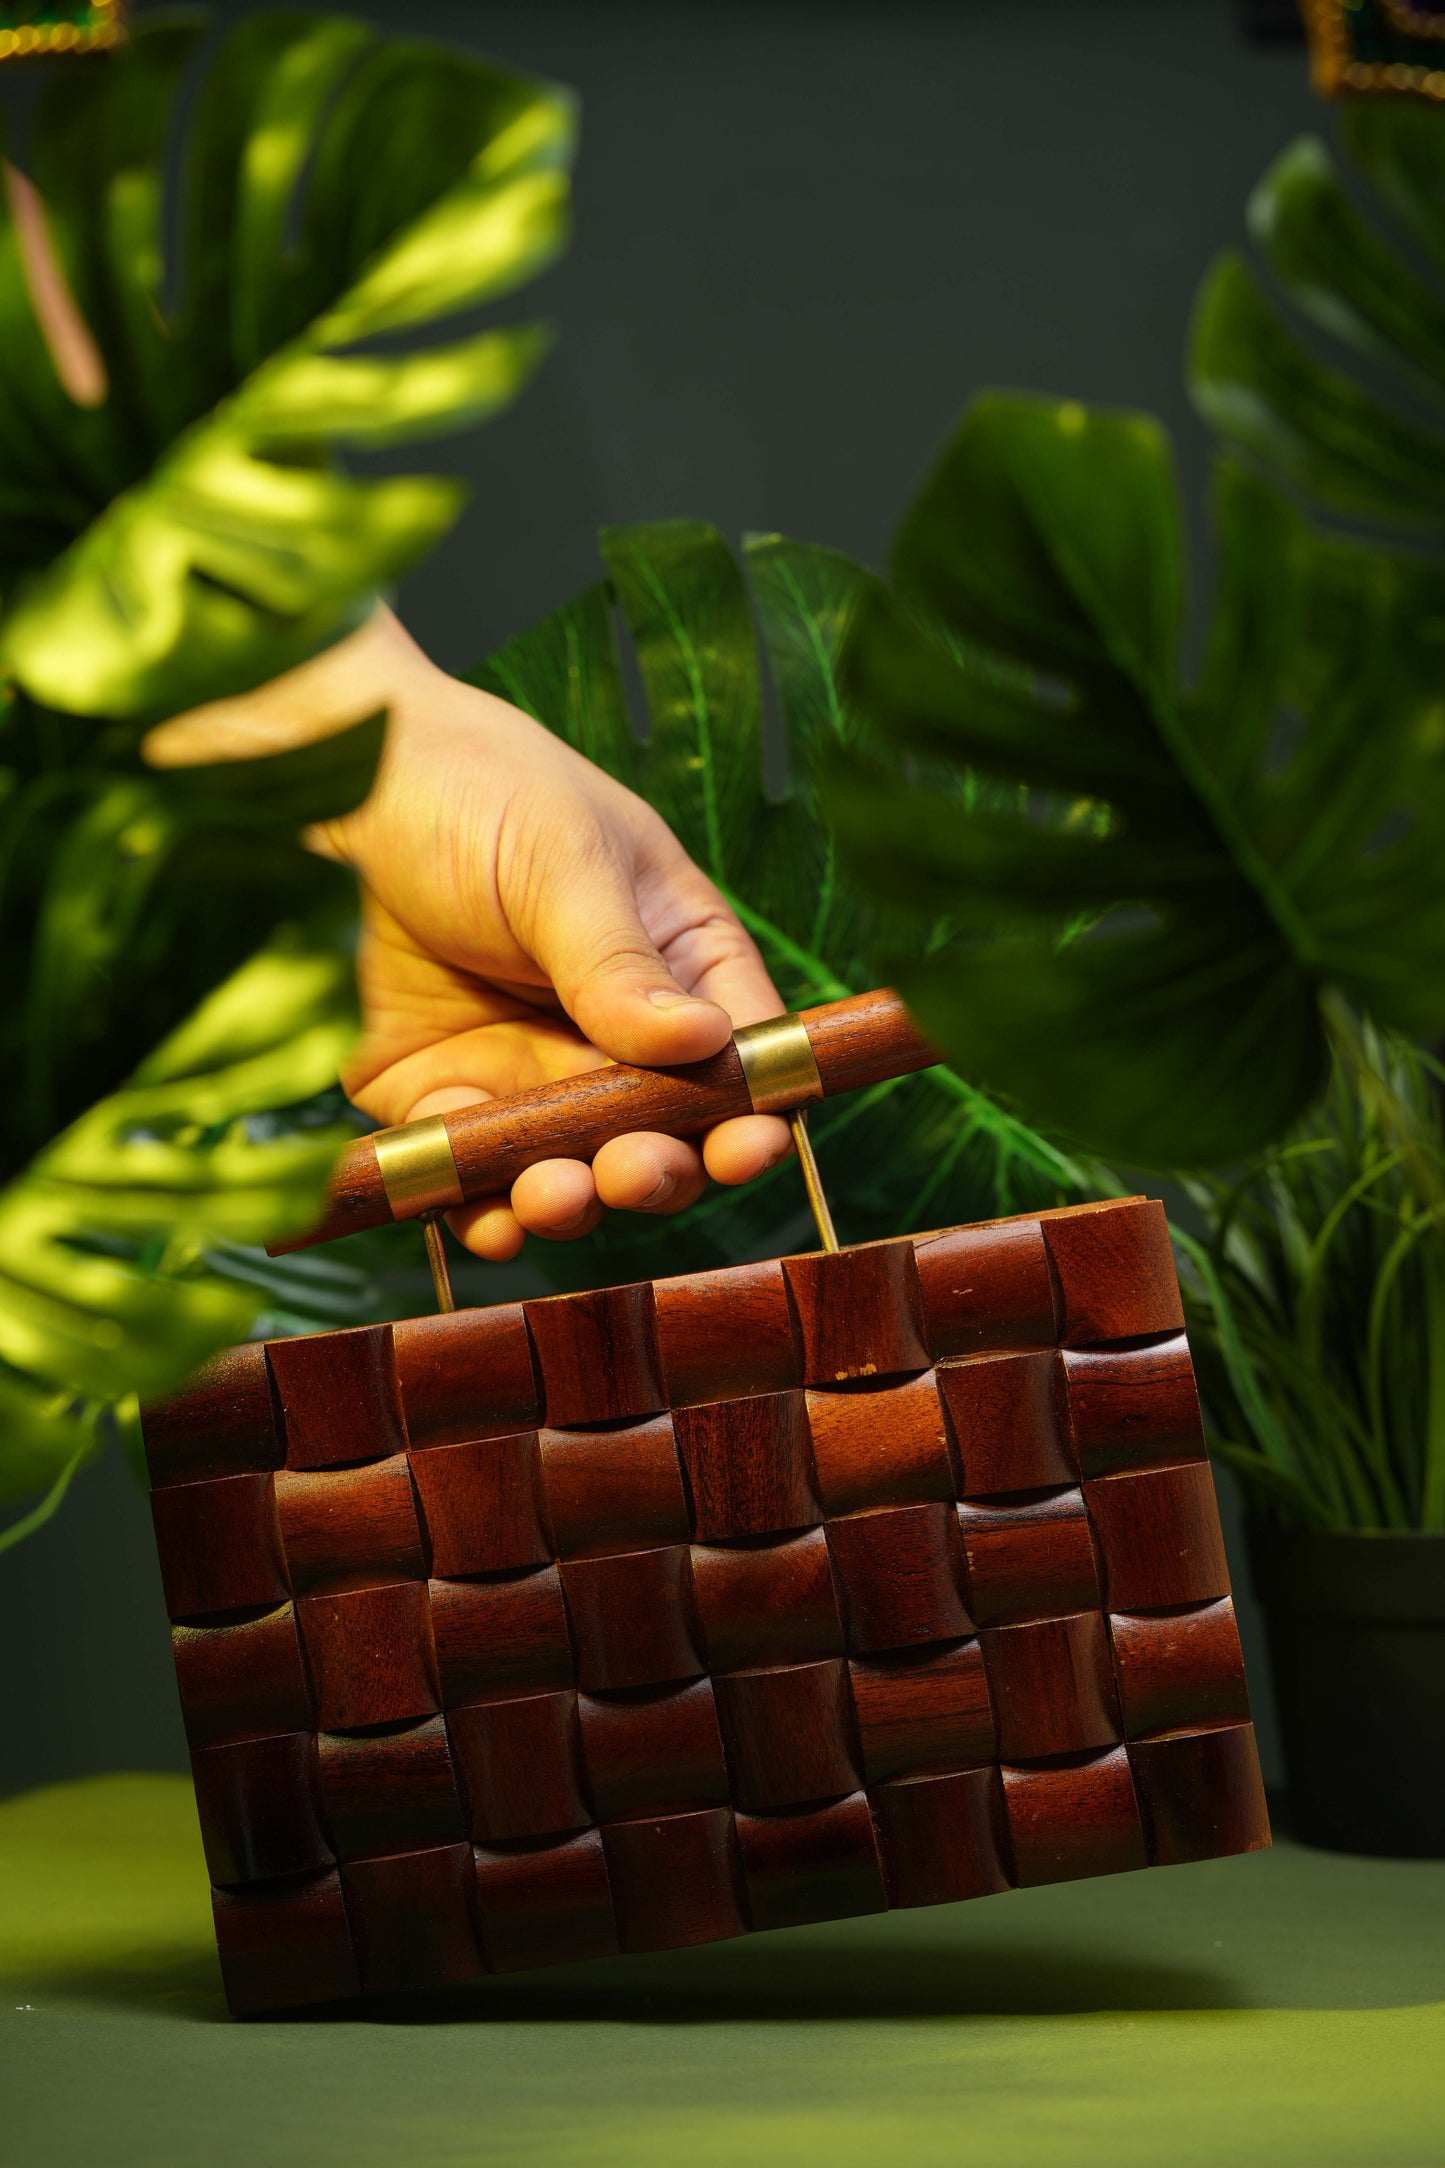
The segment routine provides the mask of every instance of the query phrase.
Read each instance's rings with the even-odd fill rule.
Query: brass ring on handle
[[[789,1014],[737,1029],[734,1039],[755,1113],[787,1112],[824,1097],[822,1081],[805,1025],[797,1015]]]
[[[394,1220],[400,1221],[462,1205],[465,1200],[444,1117],[436,1115],[375,1134],[373,1142],[382,1183]]]

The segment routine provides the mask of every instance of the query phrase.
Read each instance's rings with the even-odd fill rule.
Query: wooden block
[[[933,1500],[952,1501],[956,1491],[946,1428],[933,1371],[877,1390],[816,1390],[807,1394],[807,1414],[819,1493],[827,1513],[837,1515],[873,1507]]]
[[[1092,1478],[1142,1468],[1204,1459],[1206,1450],[1194,1373],[1186,1336],[1179,1332],[1135,1348],[1110,1350],[1068,1350],[1061,1356],[1065,1399],[1074,1451],[1084,1475]]]
[[[782,1259],[803,1356],[803,1377],[808,1386],[826,1386],[849,1380],[922,1371],[929,1367],[917,1268],[912,1243],[901,1239]]]
[[[312,1723],[293,1608],[289,1603],[260,1615],[213,1627],[175,1627],[171,1636],[188,1744],[202,1748],[248,1737],[309,1730]]]
[[[216,1615],[235,1610],[272,1608],[288,1597],[272,1474],[257,1472],[162,1487],[150,1493],[167,1611],[173,1619]]]
[[[737,1814],[736,1825],[751,1923],[755,1930],[780,1928],[886,1910],[888,1903],[872,1820],[864,1793],[856,1792],[827,1806],[771,1815]]]
[[[962,1494],[969,1498],[1071,1485],[1079,1479],[1059,1407],[1056,1355],[1050,1351],[984,1356],[940,1363],[935,1376],[952,1429],[961,1465]]]
[[[287,1468],[310,1469],[385,1459],[404,1451],[407,1440],[394,1364],[392,1326],[378,1325],[266,1343],[266,1355],[284,1426]]]
[[[808,1664],[734,1673],[713,1680],[736,1802],[751,1811],[766,1811],[820,1801],[854,1791],[860,1780],[853,1740],[854,1723],[844,1663],[835,1659]]]
[[[448,1721],[470,1804],[470,1834],[484,1843],[503,1843],[576,1831],[594,1819],[585,1795],[575,1691],[567,1690],[471,1704],[453,1711]]]
[[[463,1843],[447,1845],[352,1862],[342,1868],[342,1881],[365,1993],[376,1993],[455,1984],[478,1976],[483,1968],[472,1919],[473,1862],[471,1848]]]
[[[1106,1626],[1098,1610],[1067,1616],[981,1630],[980,1635],[998,1729],[1000,1759],[1010,1762],[1077,1753],[1115,1743],[1121,1735]]]
[[[1132,1740],[1157,1732],[1210,1723],[1247,1720],[1250,1712],[1242,1654],[1231,1600],[1227,1597],[1195,1608],[1146,1614],[1112,1614],[1109,1620],[1115,1670],[1126,1736]]]
[[[774,1260],[654,1282],[657,1340],[667,1402],[672,1408],[760,1393],[781,1392],[802,1384],[782,1266]]]
[[[435,1717],[403,1729],[361,1734],[322,1733],[317,1742],[322,1810],[337,1858],[347,1860],[447,1843],[465,1837],[465,1823],[443,1719]]]
[[[983,1657],[976,1639],[948,1647],[888,1657],[851,1660],[849,1670],[866,1778],[870,1785],[920,1771],[964,1768],[996,1759],[995,1734]]]
[[[700,1543],[780,1533],[816,1525],[821,1517],[814,1484],[803,1394],[790,1391],[677,1409],[673,1419],[676,1441],[692,1495],[695,1536]]]
[[[1010,1886],[1002,1791],[998,1768],[987,1766],[945,1773],[910,1776],[873,1787],[869,1796],[879,1838],[890,1904],[900,1908],[963,1900],[999,1892]]]
[[[1090,1527],[1081,1491],[1076,1487],[1008,1502],[1002,1499],[965,1502],[957,1508],[965,1558],[968,1608],[977,1625],[1000,1625],[1101,1607],[1101,1592]]]
[[[142,1426],[147,1462],[153,1486],[280,1467],[283,1456],[282,1441],[272,1397],[263,1344],[254,1342],[224,1351],[203,1366],[180,1394],[142,1408]]]
[[[1128,1755],[1122,1747],[1068,1765],[1034,1768],[1002,1768],[1008,1824],[1018,1885],[1022,1887],[1135,1869],[1147,1864],[1143,1832],[1130,1775]]]
[[[705,1668],[693,1623],[689,1551],[682,1545],[565,1563],[561,1568],[575,1654],[578,1684],[590,1692],[663,1684],[698,1676]]]
[[[578,1703],[590,1788],[599,1821],[678,1808],[728,1803],[730,1795],[712,1686],[705,1677],[683,1686],[602,1699],[583,1694]]]
[[[1072,1207],[1040,1215],[1043,1234],[1056,1281],[1061,1345],[1075,1346],[1182,1331],[1184,1323],[1165,1212],[1161,1202],[1141,1197]]]
[[[307,1879],[234,1892],[213,1891],[213,1912],[224,1987],[229,2008],[235,2016],[338,2000],[358,1994],[360,1983],[338,1874],[333,1871]]]
[[[656,1344],[652,1285],[643,1283],[527,1302],[523,1307],[542,1376],[545,1422],[551,1428],[570,1428],[586,1424],[637,1420],[666,1408]]]
[[[482,1943],[488,1968],[496,1973],[617,1953],[618,1943],[605,1855],[599,1831],[590,1828],[562,1841],[500,1853],[477,1848],[474,1855],[477,1906]]]
[[[237,1885],[281,1876],[313,1872],[332,1863],[333,1854],[322,1829],[317,1810],[314,1737],[307,1731],[194,1750],[190,1758],[208,1873],[214,1886]]]
[[[1101,1559],[1107,1603],[1111,1611],[1134,1611],[1176,1607],[1216,1599],[1231,1592],[1210,1467],[1205,1463],[1110,1477],[1085,1484],[1084,1493]]]
[[[319,1728],[329,1731],[350,1730],[433,1715],[439,1707],[439,1692],[425,1582],[407,1581],[362,1590],[301,1598],[297,1605],[297,1617],[308,1664]]]
[[[1132,1745],[1129,1751],[1148,1835],[1151,1864],[1176,1864],[1265,1848],[1271,1842],[1268,1814],[1252,1724],[1246,1721],[1157,1738]]]
[[[431,1581],[429,1590],[431,1615],[444,1705],[450,1710],[479,1698],[511,1697],[572,1686],[574,1679],[573,1658],[560,1577],[554,1566],[494,1581],[468,1582]]]
[[[968,1636],[973,1629],[960,1592],[963,1563],[955,1510],[942,1504],[922,1504],[831,1519],[826,1533],[841,1588],[849,1651],[857,1654]]]
[[[663,1415],[638,1424],[607,1430],[581,1431],[542,1430],[540,1448],[548,1514],[558,1557],[600,1555],[687,1541],[690,1533],[686,1499],[669,1416]]]
[[[1057,1340],[1053,1287],[1040,1222],[1034,1218],[1019,1218],[984,1226],[948,1229],[914,1238],[928,1344],[935,1358],[995,1351],[1052,1348]]]
[[[747,1931],[741,1901],[741,1873],[731,1810],[718,1807],[608,1824],[601,1831],[622,1947],[627,1952],[688,1946],[732,1937]]]
[[[543,1520],[535,1429],[502,1436],[412,1450],[411,1467],[430,1541],[432,1574],[441,1578],[524,1569],[547,1563],[552,1553]]]
[[[409,1440],[417,1448],[463,1443],[535,1429],[541,1417],[540,1392],[521,1303],[402,1321],[394,1326],[395,1364]]]
[[[692,1576],[709,1668],[715,1673],[747,1667],[792,1663],[843,1653],[844,1639],[826,1537],[821,1527],[773,1543],[730,1547],[693,1546]]]
[[[281,1472],[274,1478],[277,1509],[289,1578],[296,1595],[359,1588],[395,1580],[426,1578],[426,1564],[406,1455],[356,1468]]]

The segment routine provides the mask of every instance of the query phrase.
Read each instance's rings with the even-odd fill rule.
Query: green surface
[[[320,2017],[236,2024],[224,2015],[190,1788],[180,1778],[124,1775],[56,1787],[0,1804],[0,2084],[5,2159],[41,2164],[299,2163],[411,2168],[536,2161],[719,2168],[740,2162],[1028,2168],[1054,2162],[1104,2167],[1416,2168],[1445,2161],[1445,1865],[1358,1860],[1281,1844],[1271,1853],[771,1936],[668,1957],[620,1960]]]

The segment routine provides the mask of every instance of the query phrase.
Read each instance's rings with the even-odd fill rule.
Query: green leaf
[[[59,258],[104,360],[109,392],[99,407],[78,408],[59,384],[29,306],[14,230],[0,222],[0,506],[8,504],[0,662],[37,702],[77,714],[149,718],[264,681],[338,636],[450,526],[462,500],[455,482],[425,474],[359,480],[336,464],[340,449],[391,444],[482,420],[515,397],[546,346],[536,325],[494,327],[418,352],[354,353],[356,342],[415,330],[504,295],[549,263],[564,240],[571,115],[564,96],[499,68],[416,43],[381,43],[362,24],[292,11],[257,15],[236,27],[215,55],[189,129],[183,196],[190,213],[176,281],[167,279],[165,171],[174,112],[200,31],[191,18],[144,23],[105,67],[56,71],[37,107],[31,159]]]
[[[487,660],[474,680],[521,705],[655,805],[726,893],[757,942],[784,998],[792,1008],[837,998],[877,983],[876,953],[906,922],[863,898],[841,879],[817,802],[817,770],[828,748],[850,742],[856,726],[837,688],[839,642],[865,574],[839,553],[775,536],[750,537],[741,564],[713,527],[682,521],[605,530],[601,542],[610,577]],[[1035,1206],[1085,1187],[1084,1169],[952,1072],[939,1069],[814,1109],[812,1132],[841,1235],[856,1240]],[[532,1245],[532,1263],[559,1286],[705,1268],[813,1241],[796,1167],[790,1162],[742,1190],[711,1189],[697,1207],[666,1222],[616,1213],[585,1243]],[[618,646],[618,615],[634,648],[646,702],[645,732],[632,729]],[[774,702],[781,730],[779,785],[766,788],[764,716]]]
[[[1445,1027],[1445,910],[1437,875],[1445,845],[1445,731],[1419,618],[1420,568],[1346,543],[1317,544],[1297,515],[1239,467],[1221,467],[1214,504],[1222,561],[1216,615],[1199,688],[1181,686],[1174,656],[1182,605],[1178,511],[1166,444],[1152,422],[993,394],[971,407],[904,522],[893,553],[893,587],[869,586],[853,618],[842,684],[870,728],[866,744],[830,756],[828,800],[849,868],[867,894],[912,916],[913,940],[894,954],[896,982],[958,1068],[1047,1127],[1132,1164],[1187,1165],[1239,1157],[1285,1130],[1322,1086],[1328,1062],[1321,999],[1333,985],[1382,1021],[1420,1032]],[[955,785],[967,773],[1013,788],[1013,803],[964,801]],[[1294,739],[1277,752],[1280,716],[1295,717]],[[952,790],[915,764],[941,766]]]
[[[331,1087],[354,1028],[351,974],[347,959],[296,936],[278,938],[226,982],[137,1071],[129,1086],[88,1110],[0,1194],[0,1500],[23,1496],[56,1479],[78,1452],[96,1449],[106,1408],[134,1393],[148,1398],[171,1388],[217,1347],[245,1337],[264,1297],[206,1263],[212,1245],[258,1243],[300,1230],[316,1217],[336,1151],[350,1131],[334,1121],[309,1122],[304,1104]]]

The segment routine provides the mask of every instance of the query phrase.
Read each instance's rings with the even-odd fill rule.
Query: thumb
[[[594,852],[577,851],[545,882],[535,922],[535,960],[546,972],[568,1014],[594,1046],[614,1059],[648,1067],[692,1062],[719,1051],[731,1037],[732,1021],[720,1004],[694,996],[674,977],[641,920],[633,868],[604,844]]]

